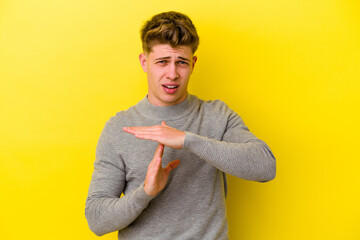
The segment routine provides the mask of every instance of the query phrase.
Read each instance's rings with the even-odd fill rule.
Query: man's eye
[[[179,61],[178,63],[182,65],[187,65],[188,63],[184,61]]]
[[[161,61],[156,62],[159,64],[165,64],[167,62],[165,60],[161,60]]]

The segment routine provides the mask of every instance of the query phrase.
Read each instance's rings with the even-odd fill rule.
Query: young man
[[[148,95],[133,107],[118,113],[107,122],[100,137],[97,148],[93,174],[86,205],[85,213],[91,230],[97,235],[101,235],[118,230],[118,239],[228,239],[228,232],[225,201],[227,191],[226,173],[245,179],[262,182],[271,180],[275,177],[276,167],[275,159],[269,147],[250,132],[240,117],[221,101],[203,101],[187,92],[188,83],[197,59],[194,54],[200,41],[195,28],[188,16],[175,12],[167,12],[156,15],[145,24],[140,32],[144,51],[139,57],[142,68],[147,73],[148,87]]]

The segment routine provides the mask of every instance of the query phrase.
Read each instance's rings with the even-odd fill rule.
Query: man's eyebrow
[[[184,58],[180,56],[178,58],[182,60],[184,60],[190,62],[190,60],[186,58]]]
[[[164,57],[156,58],[155,61],[162,60],[166,60],[172,58],[169,56]],[[186,58],[180,56],[176,57],[182,60],[190,62],[190,60]]]

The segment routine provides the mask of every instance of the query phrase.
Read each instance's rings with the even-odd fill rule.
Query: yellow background
[[[316,239],[360,239],[359,149],[360,57],[360,1],[342,0],[287,0],[175,1],[89,1],[1,0],[0,5],[0,213],[0,239],[116,239],[116,232],[98,238],[88,228],[84,213],[85,202],[92,172],[97,140],[106,121],[117,112],[126,109],[144,97],[147,91],[146,76],[141,69],[138,58],[141,48],[138,29],[146,19],[161,11],[176,10],[188,14],[196,24],[201,40],[197,54],[198,60],[188,91],[204,99],[221,99],[241,115],[251,131],[270,146],[277,159],[278,172],[275,181],[262,184],[229,177],[229,192],[227,203],[231,239],[261,240]]]

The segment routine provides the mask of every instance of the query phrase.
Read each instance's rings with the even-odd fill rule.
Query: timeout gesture
[[[163,169],[161,165],[163,152],[165,146],[178,149],[182,148],[184,142],[185,136],[185,132],[173,128],[166,125],[165,121],[162,121],[161,125],[152,126],[148,127],[124,127],[123,130],[128,133],[132,134],[137,138],[155,141],[159,143],[153,158],[148,167],[147,173],[145,179],[144,185],[144,189],[147,194],[151,196],[154,196],[161,192],[167,183],[170,172],[174,169],[180,164],[180,160],[175,160],[171,162]]]
[[[162,157],[164,149],[164,145],[160,144],[159,144],[156,150],[153,158],[148,167],[147,173],[145,178],[144,187],[144,191],[150,196],[154,196],[158,194],[159,192],[163,190],[167,182],[171,171],[177,167],[180,163],[180,160],[175,160],[171,162],[164,168],[161,165],[162,161]]]
[[[142,139],[155,141],[159,143],[160,144],[173,148],[177,149],[181,149],[184,143],[185,137],[185,132],[176,129],[168,126],[165,122],[166,121],[162,121],[161,125],[152,126],[146,127],[124,127],[123,130],[128,133],[132,134],[136,137]]]

